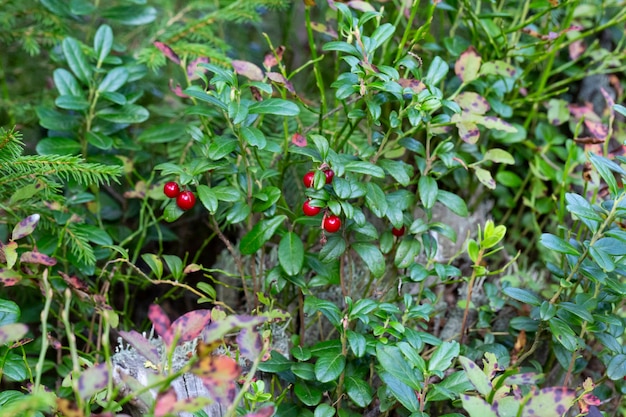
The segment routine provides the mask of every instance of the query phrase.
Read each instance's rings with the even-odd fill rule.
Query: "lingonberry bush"
[[[509,416],[616,415],[624,411],[626,256],[623,141],[626,107],[622,107],[626,10],[617,2],[400,2],[251,0],[177,3],[164,1],[91,3],[84,1],[9,2],[0,12],[0,41],[13,53],[2,58],[4,102],[1,137],[0,330],[2,385],[0,406],[6,415],[305,416],[395,415],[400,416]]]

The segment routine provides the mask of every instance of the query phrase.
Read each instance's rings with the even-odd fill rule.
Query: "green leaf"
[[[117,109],[111,108],[106,108],[97,112],[97,116],[102,119],[113,123],[124,124],[130,124],[141,123],[148,119],[149,113],[147,109],[141,106],[133,104],[128,104]]]
[[[348,396],[358,407],[365,408],[372,402],[373,398],[373,390],[371,386],[366,381],[358,377],[350,376],[345,379],[345,385]]]
[[[443,59],[438,56],[436,56],[433,60],[424,79],[425,83],[432,85],[438,84],[446,75],[449,70],[449,66]]]
[[[113,244],[113,240],[109,234],[104,230],[99,227],[93,225],[87,224],[77,224],[76,229],[90,242],[94,243],[98,245],[107,246]]]
[[[293,102],[282,99],[274,98],[270,98],[253,104],[249,106],[248,110],[250,114],[269,114],[281,116],[297,116],[300,112],[299,107]]]
[[[613,260],[610,255],[600,248],[595,246],[589,246],[589,252],[592,258],[604,272],[611,272],[615,270],[616,266]]]
[[[373,276],[377,278],[381,277],[385,271],[385,260],[383,256],[378,247],[370,243],[354,243],[352,247],[365,263]]]
[[[556,236],[551,234],[546,233],[541,236],[540,240],[540,244],[547,248],[559,253],[567,254],[572,255],[580,255],[577,249],[569,243],[560,238]]]
[[[249,145],[254,146],[260,149],[264,149],[267,143],[265,136],[261,130],[257,128],[253,127],[243,127],[240,131],[243,137]]]
[[[336,381],[345,369],[346,361],[346,357],[339,351],[337,352],[326,352],[317,359],[314,369],[317,380],[323,383],[326,382]]]
[[[217,186],[212,188],[214,194],[215,194],[219,201],[230,202],[236,202],[240,200],[241,196],[240,192],[236,188],[229,186]]]
[[[323,403],[317,406],[314,412],[314,417],[332,417],[335,415],[336,409],[327,404]]]
[[[208,155],[211,160],[218,160],[225,157],[232,152],[237,148],[238,144],[236,139],[231,137],[218,137],[209,146]]]
[[[215,213],[218,207],[218,200],[215,194],[211,188],[205,185],[198,185],[196,189],[199,198],[201,202],[204,206],[211,214]]]
[[[287,218],[285,215],[279,215],[273,218],[260,221],[242,238],[239,245],[241,253],[244,255],[251,255],[261,248],[274,234],[277,229],[282,225]]]
[[[369,162],[365,161],[353,161],[346,163],[344,167],[347,172],[351,172],[358,173],[366,175],[370,175],[377,178],[384,178],[385,176],[383,169]]]
[[[315,381],[314,365],[313,363],[303,362],[294,363],[291,367],[291,371],[297,376],[302,379],[308,381]]]
[[[161,123],[153,126],[143,131],[138,137],[138,141],[144,143],[165,143],[172,142],[182,137],[185,133],[185,123]]]
[[[125,84],[129,78],[129,74],[128,70],[124,67],[116,67],[109,71],[105,77],[98,86],[98,92],[115,92]]]
[[[81,44],[75,39],[67,36],[62,43],[62,49],[68,64],[75,76],[86,85],[89,85],[92,75],[92,71],[86,56],[82,53]]]
[[[437,190],[437,200],[446,207],[459,216],[463,217],[467,217],[468,213],[467,206],[465,202],[462,198],[455,194],[447,191],[441,190]]]
[[[477,78],[481,65],[482,60],[480,56],[473,47],[470,47],[461,54],[455,65],[455,73],[464,84],[470,83]]]
[[[388,209],[388,204],[384,193],[380,187],[372,182],[368,182],[366,185],[367,191],[365,198],[367,207],[371,210],[373,214],[380,218],[384,217]]]
[[[113,145],[113,139],[105,134],[98,132],[89,131],[85,134],[88,143],[95,147],[99,149],[106,150],[110,149]]]
[[[607,376],[612,380],[622,380],[626,375],[626,354],[618,354],[612,358],[609,362],[607,366]]]
[[[283,236],[279,244],[278,255],[279,262],[284,271],[289,275],[292,276],[299,274],[302,269],[304,261],[304,246],[299,236],[296,233],[290,232]]]
[[[573,352],[579,348],[578,340],[575,333],[569,325],[564,321],[557,317],[555,317],[548,321],[548,322],[552,336],[566,349],[570,352]]]
[[[404,383],[397,377],[391,374],[386,369],[379,372],[379,376],[393,395],[405,408],[411,412],[418,412],[420,409],[420,404],[417,398],[416,392],[420,392],[419,388],[414,389]]]
[[[350,347],[352,351],[356,357],[363,357],[365,353],[366,349],[367,343],[365,336],[361,334],[354,331],[347,329],[346,334]]]
[[[327,139],[323,136],[315,134],[309,136],[309,137],[313,142],[320,155],[321,159],[325,161],[328,156],[329,148],[329,144]]]
[[[98,67],[109,54],[113,44],[113,32],[109,25],[103,24],[97,29],[94,39],[94,49],[97,57]]]
[[[217,98],[203,91],[193,88],[189,88],[182,91],[187,95],[194,98],[198,99],[202,101],[210,103],[218,107],[224,111],[228,111],[228,106]]]
[[[137,4],[138,5],[119,6],[113,7],[103,10],[102,17],[113,20],[121,24],[132,26],[144,25],[153,22],[156,18],[158,14],[157,10],[153,7]]]
[[[83,96],[83,92],[75,77],[71,73],[65,69],[60,68],[53,71],[53,77],[55,85],[61,96],[70,96],[81,97]]]
[[[459,362],[462,366],[466,373],[470,381],[474,386],[479,393],[486,397],[493,389],[493,385],[489,379],[476,363],[475,363],[468,358],[463,356],[458,357]]]
[[[428,370],[432,372],[436,371],[439,372],[443,372],[451,366],[452,362],[455,358],[459,356],[460,348],[459,343],[455,341],[448,342],[444,342],[436,348],[428,362]]]
[[[617,173],[621,176],[626,176],[626,171],[614,162],[602,156],[596,155],[592,153],[589,153],[589,158],[591,162],[598,172],[602,178],[607,184],[612,195],[618,194],[619,189],[617,182],[613,173]]]
[[[86,109],[89,107],[89,103],[83,97],[77,96],[61,95],[55,99],[55,105],[60,108],[70,110],[74,110],[81,111]]]
[[[149,253],[145,253],[141,255],[141,256],[144,261],[150,268],[157,278],[157,279],[161,279],[163,275],[163,264],[161,260],[157,255]]]
[[[72,155],[79,154],[82,149],[79,143],[72,139],[59,137],[47,138],[39,141],[36,147],[37,153],[41,155],[50,155],[54,154],[63,155]]]
[[[370,47],[370,51],[372,52],[379,47],[394,35],[395,30],[395,26],[389,23],[385,23],[377,28],[372,34],[370,38],[372,42]]]
[[[395,256],[394,263],[397,268],[407,268],[415,262],[415,258],[419,255],[421,247],[420,242],[414,239],[403,239],[397,247]]]
[[[340,236],[335,234],[335,235],[328,236],[326,244],[322,247],[319,253],[319,259],[323,262],[327,263],[335,260],[339,258],[345,251],[347,246],[345,240]]]
[[[322,390],[312,384],[309,384],[303,381],[297,380],[294,386],[294,392],[297,398],[303,403],[308,406],[315,406],[321,402],[322,396]]]
[[[543,301],[540,297],[528,290],[512,287],[508,287],[501,290],[504,294],[514,299],[523,303],[535,306],[539,306]]]
[[[332,302],[327,300],[323,300],[313,296],[308,296],[305,298],[304,307],[305,313],[311,315],[319,311],[328,319],[333,326],[338,327],[341,323],[341,312],[337,306]],[[333,347],[332,351],[341,352],[341,349],[334,349]]]
[[[181,259],[177,256],[164,254],[162,257],[171,273],[174,279],[177,281],[182,277],[183,273],[183,264]]]
[[[493,190],[496,186],[496,184],[492,177],[490,172],[482,168],[478,167],[473,167],[476,176],[480,182],[488,188]]]
[[[403,186],[407,186],[410,182],[413,174],[413,170],[412,166],[402,161],[398,161],[386,159],[382,159],[377,163],[386,171],[399,183]]]
[[[336,51],[343,52],[349,55],[360,57],[361,53],[357,50],[355,46],[343,41],[332,41],[324,43],[322,50],[327,51]]]
[[[19,306],[15,302],[8,300],[4,299],[0,299],[0,326],[3,326],[15,323],[19,320],[21,313]]]
[[[402,354],[399,348],[395,346],[385,345],[378,343],[376,346],[376,357],[381,368],[410,388],[418,391],[421,390],[421,383],[424,378],[419,371],[410,367],[407,360]]]
[[[487,160],[498,163],[508,164],[511,165],[515,164],[515,160],[512,155],[508,152],[502,149],[490,149],[484,154],[484,159]]]
[[[478,256],[480,249],[480,247],[477,242],[473,239],[469,239],[467,242],[467,247],[468,255],[474,264],[476,264],[478,260]]]
[[[558,307],[563,309],[581,318],[581,319],[590,323],[593,323],[594,321],[592,314],[582,306],[571,302],[562,302],[558,304]]]
[[[421,201],[423,205],[427,209],[431,209],[434,205],[437,200],[438,194],[438,186],[436,181],[432,178],[428,176],[421,176],[418,181],[418,189]]]

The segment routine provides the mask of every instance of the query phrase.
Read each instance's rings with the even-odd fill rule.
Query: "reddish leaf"
[[[263,347],[263,343],[260,335],[258,331],[252,329],[244,328],[240,330],[240,331],[236,339],[239,349],[241,356],[247,359],[252,361],[261,354]]]
[[[161,42],[157,41],[153,43],[155,47],[156,47],[169,59],[175,63],[180,65],[180,59],[176,53],[167,45]]]
[[[52,266],[56,265],[57,261],[53,258],[39,252],[35,251],[28,251],[23,253],[20,257],[20,261],[24,263],[28,263],[39,264],[47,266]]]
[[[187,67],[187,74],[190,78],[190,80],[193,80],[199,78],[197,74],[197,72],[202,72],[202,73],[206,72],[206,68],[202,67],[199,67],[199,64],[204,63],[208,63],[210,62],[209,58],[205,57],[199,57],[191,62]]]
[[[56,402],[57,406],[57,410],[65,417],[84,417],[84,413],[78,407],[75,403],[63,398],[57,398]]]
[[[468,83],[474,80],[478,77],[482,59],[473,46],[470,46],[467,50],[462,53],[455,64],[455,74],[460,78],[463,83]]]
[[[614,113],[613,106],[615,105],[614,98],[604,89],[606,88],[601,87],[600,90],[607,103],[607,106],[610,110],[612,116]]]
[[[296,146],[300,147],[304,147],[307,146],[307,142],[306,138],[302,135],[297,132],[292,135],[292,143]]]
[[[84,281],[79,278],[75,276],[69,276],[61,271],[59,271],[59,273],[65,282],[73,289],[81,290],[82,291],[86,292],[90,291],[88,286]]]
[[[337,39],[338,37],[337,32],[330,26],[328,26],[322,23],[315,22],[311,22],[311,28],[315,31],[319,33],[321,33],[333,39]]]
[[[269,417],[273,416],[275,412],[275,407],[272,405],[271,405],[261,408],[255,412],[246,414],[244,417]]]
[[[229,357],[224,355],[216,356],[209,355],[199,360],[191,371],[200,377],[205,387],[211,394],[213,399],[221,404],[226,405],[231,404],[236,395],[236,389],[235,382],[241,374],[241,370],[236,361]]]
[[[164,342],[169,346],[172,342],[175,335],[179,335],[179,341],[182,342],[190,341],[198,337],[211,320],[211,310],[196,310],[187,313],[175,320],[171,325],[163,337]]]
[[[178,399],[173,387],[170,387],[167,391],[160,393],[157,397],[155,402],[154,413],[155,417],[161,417],[169,414],[173,414]]]
[[[183,98],[188,98],[189,96],[184,93],[183,92],[182,87],[177,83],[174,87],[174,83],[172,79],[170,79],[169,82],[169,87],[172,92],[177,96]]]
[[[267,70],[269,70],[280,62],[282,61],[283,54],[285,50],[285,46],[280,45],[273,53],[269,53],[265,55],[263,65]]]
[[[287,90],[293,94],[295,94],[295,90],[292,83],[287,80],[282,74],[275,72],[269,72],[265,75],[272,81],[278,84],[284,85]]]
[[[155,364],[159,363],[159,357],[157,349],[143,336],[137,332],[133,330],[129,331],[131,332],[121,331],[120,330],[120,334],[124,340],[128,342],[135,350],[149,361]]]
[[[169,318],[165,312],[160,306],[155,304],[151,304],[148,313],[148,317],[152,323],[155,330],[158,335],[165,340],[166,334],[171,326],[171,322]]]
[[[568,48],[569,52],[569,56],[572,61],[576,60],[585,52],[586,48],[583,41],[579,39],[571,43]]]
[[[598,139],[602,141],[606,141],[608,134],[608,126],[603,125],[601,122],[594,121],[585,119],[584,122],[585,125],[591,134],[593,136]]]
[[[236,73],[242,75],[251,80],[255,81],[259,81],[263,80],[263,71],[259,67],[252,63],[247,61],[239,60],[233,60],[231,63]]]
[[[404,88],[409,88],[416,94],[420,93],[420,92],[426,88],[425,84],[419,80],[415,79],[411,79],[401,78],[399,80],[398,78],[398,83]]]

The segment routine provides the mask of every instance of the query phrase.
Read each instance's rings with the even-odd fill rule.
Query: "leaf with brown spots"
[[[232,60],[231,63],[234,69],[237,74],[242,75],[249,79],[253,81],[262,81],[264,77],[263,72],[259,67],[252,63],[247,61],[239,60]]]
[[[11,240],[17,240],[29,235],[33,232],[37,225],[40,219],[40,214],[34,214],[25,218],[18,223],[14,228],[12,232],[12,236]]]
[[[275,408],[273,405],[269,405],[262,408],[252,413],[248,413],[243,417],[269,417],[273,416],[275,412]]]
[[[10,323],[12,324],[7,324],[0,327],[0,346],[10,343],[18,340],[25,336],[28,331],[27,325],[20,323]]]
[[[242,328],[236,338],[239,349],[241,356],[251,361],[255,359],[262,353],[263,347],[263,343],[260,335],[258,331],[252,329]]]
[[[165,311],[157,304],[151,304],[148,313],[148,317],[152,323],[155,330],[158,335],[165,339],[165,336],[171,325],[171,322]]]
[[[5,245],[0,241],[0,262],[6,263],[8,269],[12,269],[17,261],[17,250],[18,246],[17,242],[12,242],[12,241]]]
[[[471,113],[481,115],[485,113],[490,110],[490,106],[486,99],[474,92],[463,92],[458,95],[454,100],[461,108],[461,109]]]
[[[516,71],[515,67],[508,63],[504,61],[497,60],[495,61],[487,62],[482,64],[480,70],[479,75],[494,75],[502,77],[510,78],[516,76]]]
[[[467,50],[462,53],[455,64],[455,73],[464,84],[470,83],[478,77],[482,59],[473,46],[470,46]]]
[[[5,268],[0,268],[0,283],[7,287],[12,286],[18,283],[22,278],[21,274],[13,270]]]
[[[160,360],[157,349],[141,334],[133,330],[129,331],[131,332],[121,331],[120,330],[120,334],[124,340],[128,342],[135,350],[149,361],[155,364],[159,363]]]
[[[214,319],[212,323],[203,331],[203,339],[205,343],[209,343],[220,340],[228,333],[238,327],[256,327],[268,319],[264,317],[258,317],[243,315],[232,316],[228,316],[220,320]]]
[[[155,417],[160,417],[165,416],[169,414],[173,414],[176,404],[178,400],[176,393],[173,387],[170,387],[166,392],[159,393],[155,401],[154,413]]]
[[[109,380],[109,373],[105,364],[103,363],[89,368],[82,372],[78,379],[78,389],[80,397],[83,399],[89,398],[96,393],[106,388]]]
[[[84,417],[84,413],[80,410],[76,404],[64,398],[57,398],[56,402],[57,404],[57,409],[60,414],[64,417]]]
[[[290,93],[295,94],[295,90],[292,83],[287,80],[282,74],[275,72],[270,72],[266,73],[267,77],[269,77],[267,78],[274,82],[281,85],[285,86],[285,87]]]
[[[20,262],[24,263],[28,263],[37,264],[48,266],[52,266],[56,265],[57,261],[53,258],[41,253],[37,251],[28,251],[23,253],[20,257]]]
[[[209,355],[199,360],[192,369],[192,372],[198,376],[215,401],[227,406],[232,403],[236,395],[236,387],[235,382],[239,377],[241,373],[241,369],[234,359],[227,356],[221,355],[217,356]]]
[[[521,417],[560,417],[572,407],[576,398],[576,394],[574,390],[563,387],[548,387],[529,394],[530,397],[524,405],[522,410]]]
[[[179,335],[179,342],[185,342],[190,341],[198,337],[205,328],[211,322],[211,311],[206,309],[201,310],[195,310],[187,313],[175,320],[171,325],[163,337],[164,342],[170,346],[176,335]]]

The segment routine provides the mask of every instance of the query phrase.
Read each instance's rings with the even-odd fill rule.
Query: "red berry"
[[[177,206],[182,210],[186,211],[191,209],[194,207],[196,199],[195,195],[190,191],[183,191],[177,196],[176,201]]]
[[[328,169],[324,171],[324,172],[326,179],[326,184],[330,184],[331,183],[333,179],[335,174],[333,170],[332,169]]]
[[[306,200],[303,205],[303,211],[306,216],[314,216],[318,214],[321,210],[321,208],[319,207],[311,206],[310,204],[310,200]]]
[[[394,236],[399,237],[403,236],[405,232],[405,226],[401,226],[403,227],[399,228],[400,229],[393,227],[391,231]]]
[[[341,221],[339,217],[335,215],[330,215],[326,217],[325,217],[323,221],[323,227],[326,231],[330,233],[334,233],[338,231],[340,229],[341,225]]]
[[[306,188],[310,188],[313,186],[314,180],[314,173],[315,172],[311,171],[307,173],[306,173],[303,178],[303,182]]]
[[[170,181],[165,184],[163,190],[165,195],[169,198],[175,198],[180,194],[180,190],[179,186],[176,182]]]

